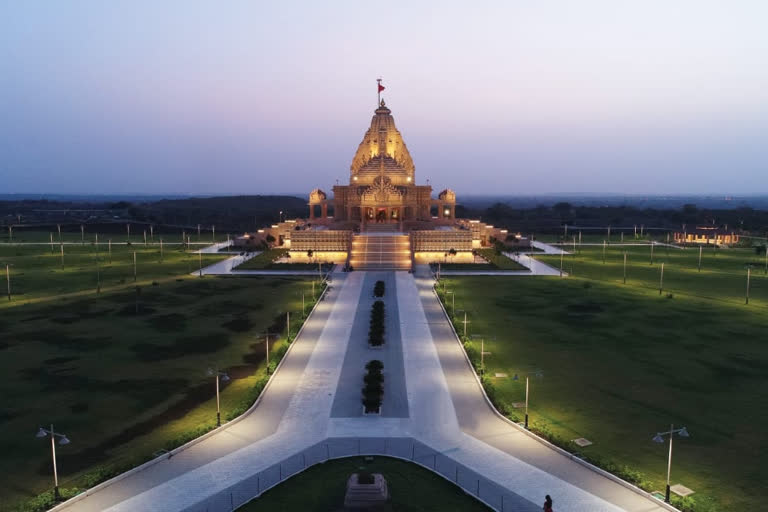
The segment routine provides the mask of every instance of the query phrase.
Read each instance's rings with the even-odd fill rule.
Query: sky
[[[376,78],[383,78],[384,96],[416,164],[416,181],[466,194],[616,193],[621,194],[768,194],[768,3],[764,0],[599,0],[346,2],[142,0],[84,1],[0,0],[0,193],[207,194],[303,193],[349,181],[349,165],[376,108]]]

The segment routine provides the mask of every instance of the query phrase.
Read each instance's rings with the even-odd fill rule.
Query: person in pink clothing
[[[546,495],[544,504],[543,509],[544,512],[553,512],[553,502],[552,498],[548,495]]]

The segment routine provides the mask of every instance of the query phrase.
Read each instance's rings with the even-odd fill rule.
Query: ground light
[[[60,496],[58,483],[57,466],[56,461],[55,438],[59,436],[59,445],[66,445],[70,443],[70,440],[63,434],[54,432],[53,424],[51,424],[50,430],[40,427],[36,435],[37,438],[43,438],[49,435],[51,436],[52,459],[54,478],[54,498],[56,501],[60,500]]]
[[[207,372],[208,375],[214,375],[216,384],[216,394],[217,416],[217,427],[221,426],[220,415],[220,382],[226,382],[230,380],[229,376],[224,372],[223,372],[209,368]]]
[[[670,431],[666,432],[660,432],[655,435],[652,440],[658,443],[664,443],[664,436],[669,436],[669,445],[668,468],[665,495],[665,502],[670,503],[670,485],[671,467],[672,459],[673,437],[676,433],[681,437],[686,438],[690,437],[686,427],[675,430],[673,425],[670,426]]]

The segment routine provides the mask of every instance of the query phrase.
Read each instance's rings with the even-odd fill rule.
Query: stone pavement
[[[450,479],[497,510],[539,511],[545,494],[553,495],[557,509],[579,512],[619,511],[646,512],[665,510],[662,505],[567,457],[496,414],[490,407],[435,294],[431,278],[402,272],[378,273],[354,272],[338,276],[326,299],[320,301],[255,408],[245,416],[172,456],[95,490],[90,496],[58,506],[55,510],[164,511],[228,511],[295,472],[331,457],[364,453],[389,454],[416,461]],[[385,274],[388,318],[396,319],[395,325],[387,324],[388,353],[378,352],[396,372],[392,380],[399,383],[385,394],[383,410],[387,410],[389,399],[405,396],[405,402],[392,408],[395,414],[372,417],[354,413],[354,396],[361,387],[360,381],[349,391],[361,362],[375,352],[361,336],[360,319],[367,319],[374,281]],[[398,338],[389,338],[399,329]]]

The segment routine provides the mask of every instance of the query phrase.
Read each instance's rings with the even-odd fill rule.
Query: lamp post
[[[447,291],[446,294],[450,294],[452,299],[452,305],[451,316],[454,316],[455,314],[455,292],[453,291]]]
[[[70,444],[70,440],[63,434],[53,432],[55,431],[52,423],[49,430],[40,427],[36,435],[37,438],[43,438],[50,435],[51,439],[52,459],[54,478],[54,498],[56,501],[60,500],[60,496],[58,483],[57,466],[56,461],[55,438],[60,437],[59,444],[62,445]]]
[[[10,269],[9,271],[10,264],[6,262],[6,271],[7,291],[7,296],[9,301],[11,301],[11,296],[10,275]]]
[[[678,434],[680,437],[687,438],[690,436],[685,426],[679,429],[674,429],[674,425],[671,425],[669,432],[660,432],[655,435],[652,440],[658,443],[664,443],[664,436],[669,436],[669,444],[668,467],[665,495],[665,502],[670,503],[670,482],[672,458],[673,438],[674,434]]]
[[[207,374],[215,376],[215,380],[217,415],[217,427],[221,427],[220,412],[220,382],[226,382],[230,380],[229,376],[224,372],[210,368],[209,368]]]
[[[524,373],[525,377],[526,384],[525,393],[525,407],[524,428],[528,430],[529,416],[528,410],[529,406],[529,379],[532,374],[535,377],[539,378],[543,377],[543,372],[540,370],[535,370],[535,371]],[[518,374],[513,375],[513,381],[518,381],[520,378]]]

